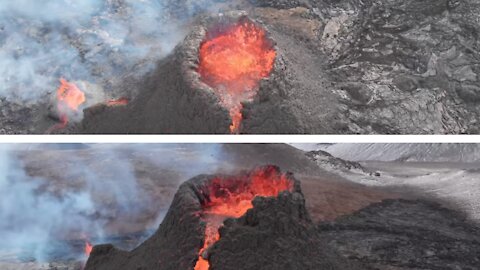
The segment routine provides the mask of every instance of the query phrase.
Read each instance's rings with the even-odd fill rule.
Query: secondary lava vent
[[[168,212],[156,233],[137,248],[130,252],[119,250],[110,245],[99,245],[94,247],[86,265],[86,270],[123,270],[178,269],[182,270],[243,269],[358,269],[346,263],[344,259],[322,247],[322,243],[305,207],[305,201],[298,181],[294,179],[292,174],[282,172],[276,166],[267,166],[234,175],[200,175],[182,184],[175,196]]]

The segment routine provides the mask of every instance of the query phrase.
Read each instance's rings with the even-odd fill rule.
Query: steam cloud
[[[49,193],[39,193],[40,186],[47,184],[44,179],[29,177],[23,169],[19,160],[11,156],[7,147],[3,146],[0,151],[0,233],[2,237],[2,250],[9,251],[29,252],[31,256],[40,261],[45,260],[54,242],[50,240],[54,235],[67,230],[73,230],[84,231],[88,228],[98,227],[86,218],[96,210],[89,194],[85,192],[55,196]]]
[[[68,0],[16,0],[16,1],[0,1],[0,96],[10,101],[21,103],[36,102],[40,99],[46,99],[58,86],[58,79],[62,77],[74,81],[86,81],[111,91],[113,82],[107,81],[111,78],[117,78],[134,70],[135,75],[140,75],[150,69],[158,59],[168,54],[184,36],[185,29],[181,26],[184,21],[173,18],[170,8],[173,4],[168,0],[84,0],[80,1]],[[184,17],[188,17],[202,7],[207,7],[209,1],[201,1],[185,12]],[[81,89],[87,93],[90,89]]]
[[[65,162],[72,165],[68,167],[67,178],[76,176],[84,179],[84,186],[77,188],[68,187],[69,182],[60,184],[63,189],[55,186],[50,179],[29,176],[25,171],[23,162],[9,148],[4,147],[0,149],[0,232],[2,236],[2,247],[3,251],[16,251],[25,256],[30,256],[39,261],[49,260],[50,254],[59,255],[57,250],[68,248],[67,246],[60,247],[61,240],[78,237],[101,239],[104,233],[103,229],[108,220],[122,213],[131,213],[142,212],[141,207],[145,207],[149,203],[148,199],[138,195],[135,177],[130,165],[126,160],[116,157],[118,166],[114,168],[115,174],[110,178],[100,178],[95,172],[88,170],[86,165],[74,158]],[[100,192],[105,193],[108,201],[116,206],[113,208],[106,207],[95,201],[93,197]],[[111,152],[102,152],[102,158],[114,158]]]

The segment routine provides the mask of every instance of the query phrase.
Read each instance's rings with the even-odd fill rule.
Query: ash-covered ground
[[[476,269],[480,259],[475,252],[480,248],[480,232],[478,200],[477,161],[467,162],[448,162],[444,149],[448,148],[454,161],[459,156],[468,156],[476,151],[477,146],[466,147],[461,145],[429,145],[431,156],[428,163],[415,161],[347,161],[320,151],[313,152],[303,151],[288,145],[259,145],[255,144],[235,145],[28,145],[12,147],[2,156],[0,214],[10,218],[0,218],[0,229],[4,238],[0,254],[0,269],[51,270],[55,269],[76,270],[82,268],[87,258],[83,251],[86,240],[95,245],[109,243],[120,249],[131,250],[155,233],[181,183],[198,175],[232,174],[267,164],[276,164],[284,171],[291,171],[300,182],[305,200],[305,205],[322,245],[342,256],[353,265],[367,269]],[[249,223],[235,222],[229,230],[243,230]],[[421,149],[424,156],[426,145],[406,145],[409,150]],[[351,145],[352,152],[359,145]],[[215,254],[225,254],[219,249]]]
[[[229,115],[216,105],[216,100],[191,91],[191,77],[186,76],[179,60],[185,53],[182,49],[192,44],[189,40],[204,20],[229,11],[244,10],[248,17],[264,27],[275,44],[277,61],[271,76],[260,83],[258,96],[243,104],[243,123],[238,133],[313,133],[410,134],[453,134],[478,132],[479,52],[480,2],[472,0],[406,0],[384,1],[376,0],[306,1],[261,0],[239,1],[150,1],[110,0],[101,4],[91,1],[75,5],[64,3],[21,9],[28,1],[0,5],[0,13],[10,14],[0,21],[0,55],[2,87],[0,91],[0,133],[44,133],[56,122],[54,94],[59,78],[63,77],[77,83],[86,94],[87,100],[69,127],[55,132],[64,133],[228,133]],[[111,108],[93,105],[125,96],[132,102],[124,108]],[[81,110],[89,108],[83,121]],[[52,13],[63,8],[64,12]]]

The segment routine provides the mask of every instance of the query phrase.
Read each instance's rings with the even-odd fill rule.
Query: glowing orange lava
[[[215,218],[211,216],[211,219],[206,219],[211,221],[209,222],[207,221],[205,234],[204,245],[200,250],[199,255],[199,257],[195,267],[194,270],[208,270],[210,265],[208,260],[203,258],[203,253],[212,245],[220,239],[220,234],[219,236],[218,230],[222,223],[214,222]]]
[[[106,105],[109,106],[124,106],[128,104],[129,102],[129,100],[127,98],[123,97],[118,99],[113,99],[106,102]]]
[[[74,83],[71,83],[66,80],[62,78],[60,81],[61,84],[57,90],[56,94],[57,100],[57,108],[59,116],[59,123],[51,127],[46,133],[50,133],[55,130],[65,128],[69,120],[68,115],[73,112],[77,112],[79,108],[86,100],[84,92],[79,89]]]
[[[92,245],[87,241],[86,240],[85,245],[84,252],[87,257],[90,256],[90,252],[91,253],[93,249],[93,245]]]
[[[73,111],[78,111],[78,107],[86,101],[84,92],[83,92],[73,83],[68,82],[64,79],[60,79],[61,84],[57,91],[57,97],[59,109],[60,112],[65,112],[66,107],[67,108]]]
[[[203,42],[200,47],[199,56],[199,66],[198,71],[201,75],[202,80],[207,84],[212,87],[219,98],[223,106],[229,110],[230,115],[232,122],[230,129],[232,133],[238,133],[242,119],[242,101],[251,101],[258,91],[258,84],[261,79],[269,76],[273,66],[276,54],[271,43],[267,38],[264,30],[250,21],[246,20],[242,20],[224,31],[210,39]]]
[[[293,182],[284,175],[278,172],[275,167],[267,167],[254,171],[248,178],[230,179],[225,179],[219,178],[213,179],[208,188],[209,200],[203,206],[203,215],[206,225],[204,245],[199,253],[199,257],[194,270],[208,270],[210,266],[208,260],[204,258],[204,254],[208,248],[220,239],[218,229],[222,226],[223,222],[226,218],[236,218],[240,217],[253,207],[252,202],[255,197],[275,197],[284,191],[293,191]]]

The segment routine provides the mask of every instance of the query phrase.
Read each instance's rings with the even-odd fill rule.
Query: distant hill
[[[342,159],[354,161],[404,161],[408,162],[412,161],[429,162],[480,162],[480,144],[435,144],[431,143],[417,144],[398,144],[390,143],[388,144],[333,144],[329,145],[321,144],[317,145],[319,150],[327,151],[334,156]]]

